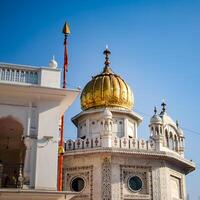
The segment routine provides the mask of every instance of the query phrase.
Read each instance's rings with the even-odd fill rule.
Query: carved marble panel
[[[146,200],[153,200],[152,191],[152,172],[151,167],[139,166],[135,166],[121,165],[120,168],[120,186],[121,200],[130,199],[141,200],[139,199]],[[136,176],[140,178],[142,182],[142,186],[140,190],[136,191],[133,191],[129,188],[128,183],[130,178]]]
[[[64,186],[64,190],[69,191],[71,191],[72,190],[71,185],[71,181],[76,177],[80,177],[84,179],[85,181],[85,186],[83,190],[77,195],[75,199],[78,200],[78,199],[91,200],[93,199],[93,166],[80,166],[78,167],[72,167],[64,169],[64,181],[63,179]]]

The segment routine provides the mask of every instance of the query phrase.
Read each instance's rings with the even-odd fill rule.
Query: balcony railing
[[[0,81],[7,82],[23,83],[32,84],[38,84],[38,73],[37,69],[32,69],[24,68],[20,69],[19,67],[12,66],[4,64],[0,64]]]

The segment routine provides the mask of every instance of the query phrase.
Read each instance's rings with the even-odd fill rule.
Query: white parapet
[[[26,85],[39,85],[45,87],[47,87],[60,88],[61,72],[57,69],[53,69],[45,67],[37,67],[22,65],[4,63],[0,63],[0,82],[5,83],[19,84]]]
[[[89,138],[81,139],[79,138],[76,140],[75,141],[70,139],[65,142],[65,151],[71,151],[81,149],[103,148],[118,148],[122,149],[139,150],[151,151],[155,150],[155,142],[152,140],[148,140],[140,139],[140,140],[129,138],[124,137],[120,138],[119,137],[107,138],[103,137],[103,138],[96,137],[98,138]]]

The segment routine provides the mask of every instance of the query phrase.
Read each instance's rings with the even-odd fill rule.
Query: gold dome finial
[[[67,22],[66,21],[63,27],[63,31],[62,29],[63,34],[67,35],[70,34],[70,30],[69,26]]]
[[[111,53],[109,49],[108,50],[108,45],[106,45],[106,48],[103,53],[105,56],[105,67],[109,67],[110,61],[109,60],[109,56]]]
[[[109,49],[108,50],[108,45],[106,45],[106,48],[103,53],[105,56],[105,60],[104,64],[105,64],[103,71],[103,73],[112,73],[112,71],[110,67],[110,63],[109,56],[111,53]]]

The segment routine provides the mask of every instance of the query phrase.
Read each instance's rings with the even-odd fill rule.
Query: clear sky
[[[82,87],[90,80],[92,75],[99,73],[103,69],[104,57],[102,53],[107,43],[111,51],[111,64],[113,71],[122,76],[133,89],[135,100],[135,110],[145,118],[139,130],[139,137],[149,137],[148,124],[155,105],[159,107],[163,98],[166,99],[168,113],[174,120],[178,119],[182,127],[200,132],[200,62],[200,1],[190,0],[128,0],[61,0],[57,1],[43,0],[0,0],[0,61],[4,62],[42,66],[47,66],[53,54],[62,68],[63,58],[63,36],[61,32],[65,19],[70,23],[71,33],[69,40],[69,61],[68,84],[70,88]],[[196,162],[197,170],[187,176],[187,191],[190,195],[190,200],[196,200],[200,194],[199,188],[200,184],[200,152],[199,148],[200,134],[185,130],[186,144],[186,157]],[[79,97],[66,114],[65,138],[76,138],[76,129],[69,119],[81,111]]]

